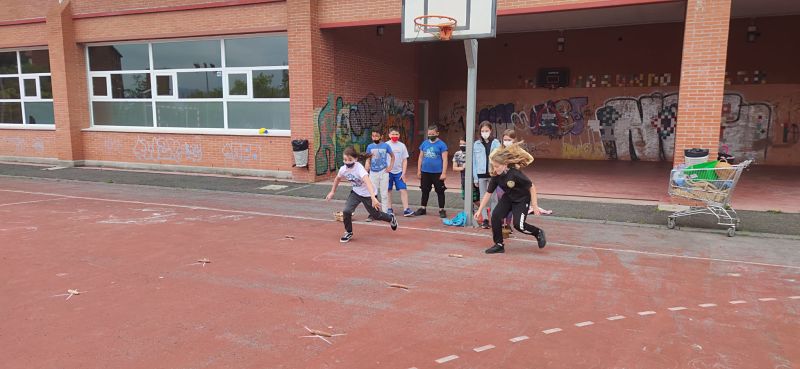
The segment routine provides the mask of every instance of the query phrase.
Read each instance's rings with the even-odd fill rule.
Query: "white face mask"
[[[504,146],[507,147],[513,144],[513,141],[511,140],[504,140],[503,143]]]
[[[490,137],[491,133],[492,132],[481,132],[481,137],[486,140],[487,139]]]

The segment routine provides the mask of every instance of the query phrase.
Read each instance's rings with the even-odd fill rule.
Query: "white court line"
[[[800,296],[789,296],[791,297],[787,297],[790,299],[800,299]]]
[[[740,277],[742,275],[738,273],[727,273],[728,276],[736,277]]]
[[[687,310],[687,308],[685,307],[679,306],[677,307],[671,307],[667,309],[671,311],[676,311]]]
[[[520,342],[526,340],[530,339],[529,338],[528,336],[520,336],[516,337],[509,339],[510,342],[515,343]]]
[[[547,335],[555,333],[560,332],[563,330],[559,328],[552,328],[554,329],[550,329],[542,331],[542,333],[547,334]]]
[[[636,313],[641,316],[645,316],[657,314],[656,313],[655,311],[643,311],[641,312]]]
[[[285,214],[281,214],[253,211],[216,208],[201,206],[184,205],[113,199],[66,195],[52,193],[12,190],[0,189],[0,192],[20,193],[62,197],[72,199],[123,203],[152,206],[160,206],[198,210],[213,211],[282,218],[327,222],[337,222],[333,219],[319,218]],[[707,261],[738,264],[795,269],[800,270],[800,266],[765,263],[737,260],[681,255],[626,249],[619,249],[578,245],[554,242],[548,244],[564,247],[621,253],[625,253],[670,258]],[[441,233],[482,238],[488,238],[484,234],[441,229],[400,226],[404,229]],[[517,239],[514,241],[535,244],[536,240]],[[371,226],[384,226],[381,224],[358,222],[355,223]]]
[[[760,298],[757,300],[764,302],[772,301],[776,301],[778,299],[774,298]]]
[[[459,358],[459,356],[455,355],[451,355],[435,360],[438,364],[440,364],[445,363]]]
[[[713,303],[705,303],[703,304],[699,304],[698,306],[705,308],[716,307],[717,305]]]
[[[733,300],[735,301],[730,301],[729,303],[734,305],[739,304],[743,304],[747,303],[747,301],[741,300]]]
[[[618,320],[625,319],[625,316],[619,315],[615,316],[605,318],[610,321],[614,321]]]
[[[472,349],[476,352],[480,352],[489,350],[495,348],[495,346],[493,345],[486,345],[484,346],[479,347]]]
[[[28,201],[11,203],[0,204],[0,207],[18,205],[28,204],[44,202],[66,200],[66,198],[58,198],[54,199],[50,198],[52,199],[45,199]]]
[[[583,322],[582,322],[574,324],[576,327],[582,327],[589,326],[594,324],[594,322],[590,321],[585,321]]]

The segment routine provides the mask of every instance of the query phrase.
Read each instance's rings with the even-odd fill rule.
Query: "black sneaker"
[[[391,228],[394,232],[397,229],[398,225],[396,217],[394,214],[390,214],[391,218],[390,223]]]
[[[440,219],[441,218],[447,218],[447,214],[445,210],[443,209],[442,208],[439,212]]]
[[[418,208],[414,213],[415,216],[419,216],[426,215],[426,209],[424,208]]]
[[[346,243],[350,241],[352,239],[353,235],[353,233],[351,232],[345,232],[345,234],[340,238],[340,242],[342,243]]]
[[[541,230],[540,231],[536,238],[537,238],[538,242],[538,247],[541,249],[545,247],[546,245],[546,239],[544,230],[539,229]]]
[[[485,250],[486,255],[487,254],[504,253],[504,245],[500,243],[498,243]]]
[[[371,215],[367,217],[366,222],[372,222],[374,220],[372,216]]]
[[[486,219],[484,219],[481,226],[484,229],[489,229],[491,228],[488,220]]]

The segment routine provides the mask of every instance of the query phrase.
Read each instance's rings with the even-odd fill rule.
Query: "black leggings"
[[[513,225],[519,232],[530,235],[539,236],[540,229],[530,224],[526,223],[529,207],[530,199],[520,202],[512,202],[508,195],[504,195],[493,210],[491,222],[493,239],[495,243],[503,244],[502,229],[502,222],[510,211],[513,216]]]
[[[435,187],[435,191],[437,195],[438,203],[440,209],[443,209],[445,205],[445,191],[446,189],[444,181],[440,180],[441,173],[433,173],[421,172],[421,185],[420,187],[422,192],[421,203],[421,207],[426,207],[428,202],[431,189],[432,186]]]
[[[344,207],[343,214],[343,221],[346,232],[352,232],[352,217],[353,213],[359,204],[363,204],[370,215],[373,219],[388,222],[392,221],[391,215],[381,212],[373,207],[371,197],[364,197],[359,195],[352,191],[351,192]]]

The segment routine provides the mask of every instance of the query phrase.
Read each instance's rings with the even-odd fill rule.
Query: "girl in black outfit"
[[[504,193],[493,210],[491,223],[494,245],[485,251],[488,254],[501,253],[505,252],[502,234],[502,220],[510,211],[513,216],[513,225],[516,230],[524,234],[532,235],[537,238],[539,248],[546,247],[545,231],[525,222],[529,211],[540,216],[535,187],[530,179],[519,170],[533,163],[533,157],[517,144],[513,144],[497,150],[491,154],[492,176],[485,195],[481,201],[479,209],[475,215],[476,221],[489,202],[493,193],[498,187],[502,189]]]

